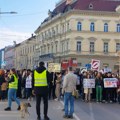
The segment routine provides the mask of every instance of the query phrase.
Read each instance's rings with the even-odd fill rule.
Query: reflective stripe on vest
[[[13,74],[11,77],[13,76],[14,78],[14,82],[9,83],[9,88],[12,88],[17,89],[18,87],[18,78]]]
[[[34,80],[35,78],[34,86],[39,86],[37,87],[42,86],[48,86],[47,82],[46,71],[45,69],[42,73],[38,73],[35,69],[34,74]]]

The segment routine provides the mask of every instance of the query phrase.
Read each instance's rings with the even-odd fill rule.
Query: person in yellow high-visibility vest
[[[18,105],[17,111],[18,110],[20,110],[20,102],[18,98],[16,96],[16,92],[18,88],[18,77],[15,69],[14,68],[10,70],[10,80],[8,81],[9,83],[8,98],[8,107],[4,109],[6,110],[4,111],[11,111],[12,101],[13,100],[15,100]]]
[[[39,65],[39,67],[35,70],[33,72],[32,83],[33,87],[33,91],[36,96],[36,106],[37,116],[37,120],[41,120],[40,112],[40,108],[41,98],[43,98],[44,104],[44,120],[49,120],[49,117],[47,116],[48,110],[48,83],[49,85],[48,80],[49,82],[48,77],[49,79],[48,74],[49,74],[44,66],[44,62],[40,62]]]

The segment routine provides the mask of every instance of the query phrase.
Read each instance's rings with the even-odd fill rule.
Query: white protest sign
[[[83,82],[83,87],[86,88],[95,88],[95,79],[84,79]]]
[[[117,83],[118,79],[116,78],[104,78],[104,87],[107,88],[117,88]]]

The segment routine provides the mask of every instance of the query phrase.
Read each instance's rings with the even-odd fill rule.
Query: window
[[[46,46],[44,46],[44,54],[46,54]]]
[[[71,30],[70,29],[70,26],[68,21],[67,23],[67,31]]]
[[[41,56],[43,53],[42,54],[43,51],[43,47],[41,45]]]
[[[62,43],[62,53],[64,53],[64,43]]]
[[[94,52],[94,42],[90,42],[90,52]]]
[[[117,24],[117,32],[120,32],[120,24]]]
[[[116,52],[120,51],[120,43],[116,43]]]
[[[62,31],[60,32],[65,33],[65,26],[66,25],[62,24],[62,30],[61,28]]]
[[[49,52],[49,45],[48,47],[48,54]]]
[[[69,42],[67,41],[66,49],[68,52],[69,46]]]
[[[58,47],[56,42],[56,54],[57,52],[57,47]]]
[[[77,52],[81,52],[81,41],[78,41],[77,44]]]
[[[93,32],[95,27],[93,22],[92,24],[91,22],[90,27],[90,31],[92,31]]]
[[[104,32],[108,32],[108,24],[106,22],[104,25]]]
[[[53,44],[51,47],[51,53],[53,53]]]
[[[82,26],[81,22],[78,22],[77,27],[77,31],[81,31],[82,30]]]
[[[52,30],[52,36],[55,36],[55,31],[53,27]]]
[[[104,44],[104,53],[108,53],[108,43],[106,41]]]

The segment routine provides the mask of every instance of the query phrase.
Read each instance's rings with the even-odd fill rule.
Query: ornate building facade
[[[31,71],[34,67],[34,63],[35,65],[34,61],[35,47],[36,36],[33,36],[33,34],[30,38],[20,43],[15,46],[15,67],[17,70],[26,69],[31,69]]]
[[[120,1],[106,0],[61,0],[56,6],[54,10],[52,11],[48,10],[48,16],[35,31],[36,35],[36,50],[39,52],[36,52],[37,57],[36,60],[38,62],[42,60],[49,62],[49,61],[60,62],[64,60],[68,60],[72,58],[76,59],[78,63],[78,66],[84,66],[89,63],[91,63],[91,59],[96,59],[100,60],[101,64],[100,64],[102,69],[105,66],[109,67],[113,70],[115,70],[119,68],[119,60],[118,51],[120,51]]]

